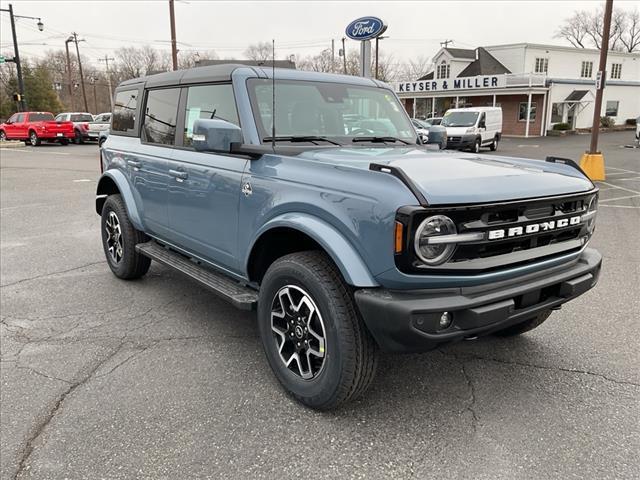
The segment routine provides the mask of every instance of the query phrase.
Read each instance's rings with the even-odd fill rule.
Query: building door
[[[578,105],[574,103],[569,106],[567,113],[567,122],[569,125],[571,130],[575,129],[576,105]]]

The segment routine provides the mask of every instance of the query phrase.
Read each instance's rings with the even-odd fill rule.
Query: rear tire
[[[551,310],[547,310],[534,317],[518,324],[512,326],[496,332],[495,331],[494,335],[502,337],[506,337],[518,335],[525,333],[532,330],[536,328],[546,321],[552,312]]]
[[[60,139],[60,144],[64,146],[68,145],[69,144],[69,140],[67,139],[62,139],[61,141]]]
[[[498,147],[498,143],[499,141],[497,137],[496,136],[490,146],[490,150],[492,151],[496,151]]]
[[[41,141],[38,137],[35,131],[30,131],[29,134],[29,139],[28,144],[35,147],[41,145]]]
[[[75,130],[74,135],[74,142],[76,145],[85,143],[84,142],[82,136],[82,135],[79,130]]]
[[[110,268],[117,277],[123,279],[134,279],[139,278],[146,274],[149,269],[151,260],[147,257],[138,253],[135,249],[135,244],[147,242],[149,238],[142,232],[135,229],[128,216],[125,204],[119,194],[107,197],[102,210],[101,226],[103,249]]]
[[[361,395],[372,382],[377,364],[377,346],[357,312],[351,292],[334,264],[326,254],[316,251],[288,254],[274,262],[269,268],[261,285],[258,309],[258,323],[263,346],[268,361],[275,375],[286,390],[302,403],[312,408],[322,410],[332,409]]]

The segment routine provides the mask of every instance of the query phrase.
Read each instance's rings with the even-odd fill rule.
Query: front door
[[[173,243],[204,259],[236,272],[240,266],[237,260],[237,239],[238,209],[242,186],[242,175],[249,160],[236,156],[194,151],[191,146],[193,124],[197,118],[218,118],[239,125],[231,84],[192,86],[185,89],[183,130],[177,143],[183,147],[177,150],[169,165],[169,191],[168,210],[170,233]]]
[[[5,128],[5,133],[8,139],[15,139],[19,138],[18,130],[18,120],[20,116],[24,117],[24,114],[20,114],[16,113],[17,114],[12,115],[9,119],[5,125],[4,130]]]

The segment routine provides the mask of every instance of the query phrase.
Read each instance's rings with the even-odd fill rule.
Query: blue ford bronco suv
[[[366,78],[237,65],[218,65],[165,73],[124,81],[116,90],[110,135],[101,150],[102,175],[97,186],[96,211],[101,217],[102,242],[109,267],[117,277],[130,280],[144,276],[153,260],[185,274],[243,310],[257,310],[257,324],[268,362],[283,387],[304,404],[317,409],[331,409],[362,394],[373,380],[379,351],[416,352],[483,335],[514,336],[538,327],[560,306],[596,285],[602,256],[587,246],[595,227],[598,190],[571,160],[550,157],[542,161],[437,150],[423,144],[393,91],[381,82]]]

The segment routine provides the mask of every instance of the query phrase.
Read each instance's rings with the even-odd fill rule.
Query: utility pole
[[[447,48],[450,43],[454,43],[454,41],[450,39],[442,42],[440,42],[441,47]]]
[[[71,65],[69,48],[68,44],[73,41],[73,37],[71,35],[65,42],[66,57],[67,63],[67,73],[68,91],[71,111],[75,109],[73,94],[72,80]]]
[[[107,56],[109,55],[105,55],[104,59],[100,58],[99,61],[103,61],[105,62],[107,77],[107,81],[109,92],[109,97],[111,109],[112,112],[113,110],[113,98],[111,81],[110,74],[109,65],[109,61],[115,61],[115,59],[110,57]]]
[[[331,41],[331,73],[334,73],[335,69],[335,43],[333,38]]]
[[[78,40],[76,32],[72,32],[73,40],[75,43],[78,62],[79,71],[83,97],[84,103],[85,112],[88,112],[88,103],[87,101],[85,85],[81,60],[79,50],[78,42],[83,40]]]
[[[342,37],[342,43],[343,63],[343,72],[346,76],[347,73],[346,56],[346,51],[345,42],[346,38],[344,37]]]
[[[14,57],[12,61],[16,64],[17,77],[18,81],[18,93],[19,97],[18,104],[18,111],[24,111],[27,109],[27,104],[24,93],[24,84],[17,40],[17,37],[15,25],[15,18],[21,18],[38,20],[37,24],[39,31],[43,31],[44,27],[40,17],[23,16],[19,15],[14,15],[12,4],[8,4],[8,9],[0,9],[0,11],[8,12],[10,16],[10,23],[12,31],[12,37],[14,45]]]
[[[596,85],[596,96],[594,106],[594,110],[592,132],[589,153],[593,154],[597,153],[599,129],[600,125],[600,120],[603,92],[605,85],[607,56],[609,43],[611,21],[613,0],[607,0],[605,6],[603,31],[602,36],[602,41],[600,53],[598,76],[599,80]]]
[[[173,69],[174,71],[178,69],[177,50],[176,32],[175,23],[174,0],[169,0],[170,20],[171,37],[172,57]]]
[[[613,6],[613,0],[606,0],[603,23],[602,41],[600,50],[599,69],[597,75],[596,88],[590,146],[589,151],[582,155],[580,165],[583,170],[591,180],[605,180],[606,176],[604,162],[604,157],[602,153],[598,151],[598,137],[599,133],[603,91],[605,87],[607,54],[608,54],[611,21]]]

